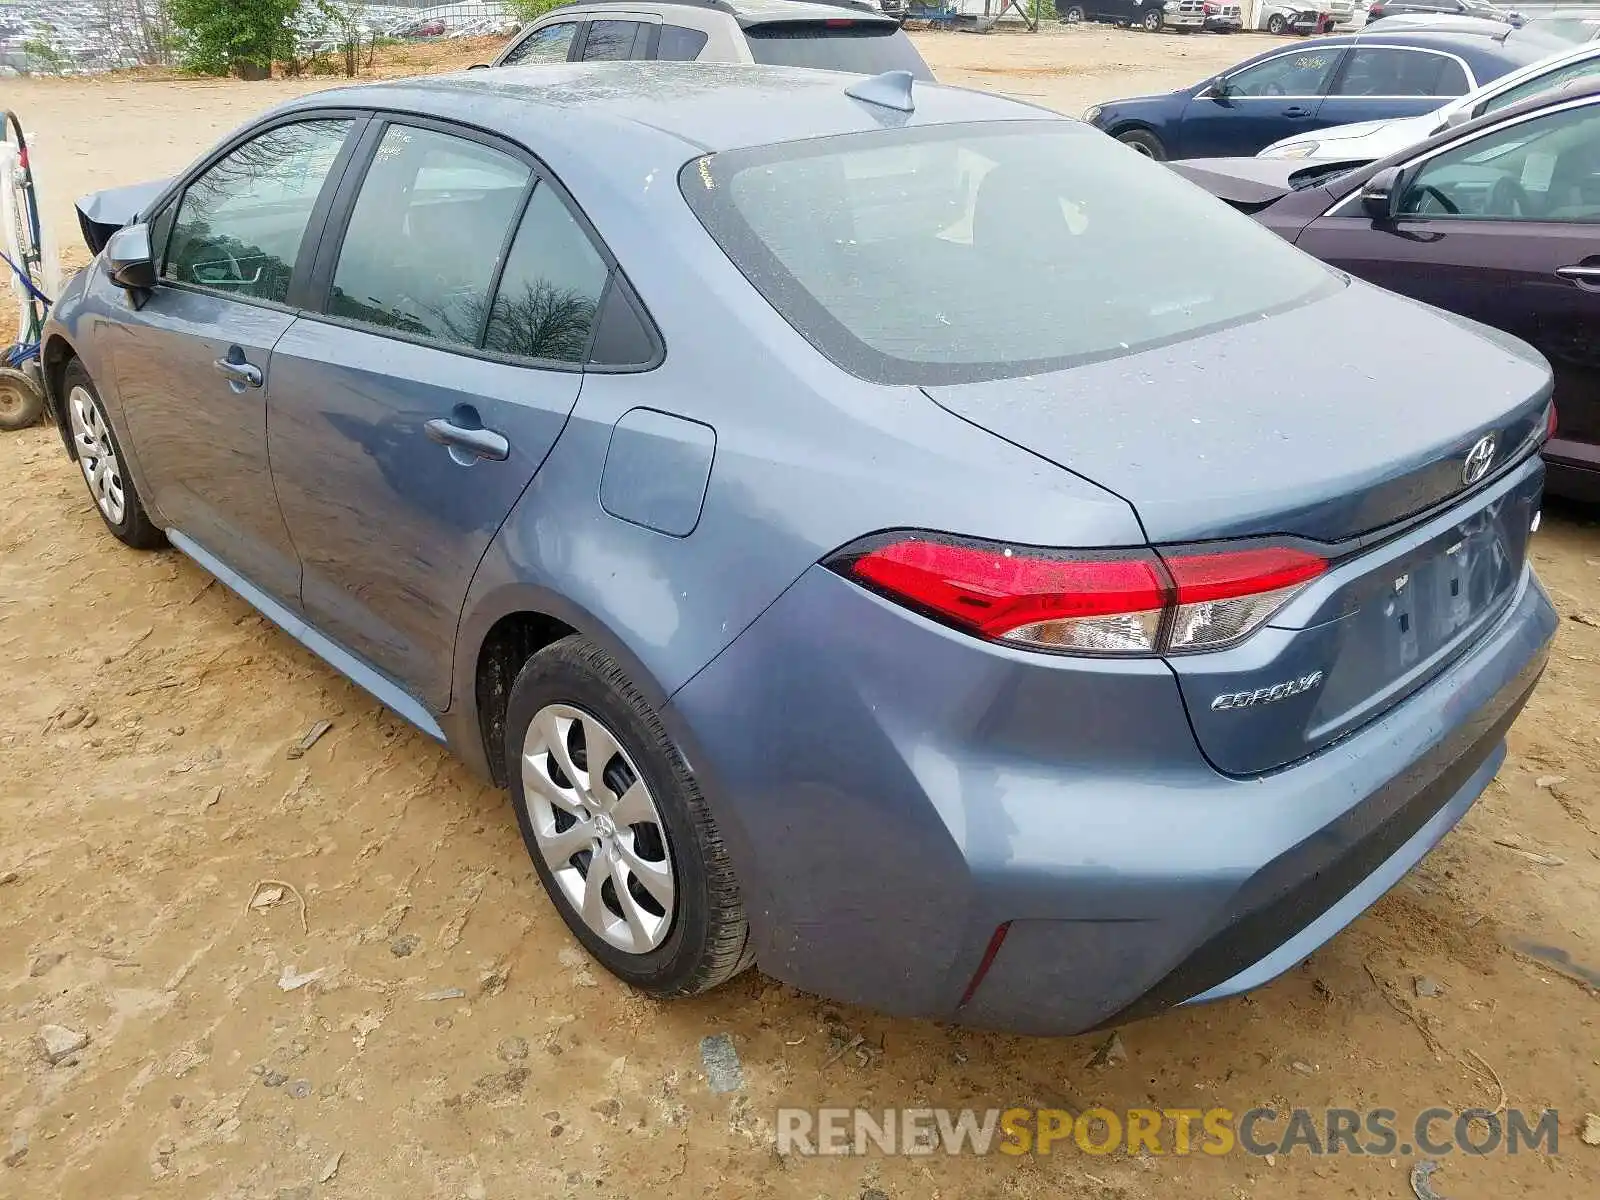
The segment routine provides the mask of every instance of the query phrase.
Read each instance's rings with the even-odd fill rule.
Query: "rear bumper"
[[[1171,673],[1160,662],[1074,660],[996,649],[911,616],[816,567],[672,700],[666,716],[707,790],[740,873],[762,970],[802,988],[888,1011],[1037,1034],[1064,1034],[1254,987],[1286,969],[1357,916],[1443,836],[1487,784],[1503,753],[1503,737],[1541,671],[1558,619],[1531,571],[1502,617],[1472,651],[1393,711],[1311,758],[1277,773],[1240,781],[1215,773],[1199,754]],[[962,1001],[996,929],[1008,932],[980,986]]]

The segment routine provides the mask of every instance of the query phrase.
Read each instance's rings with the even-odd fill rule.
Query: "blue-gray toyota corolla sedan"
[[[382,701],[509,789],[534,867],[572,933],[613,973],[658,996],[701,992],[751,964],[800,987],[885,1010],[1040,1033],[1072,1032],[1254,987],[1298,961],[1369,906],[1461,818],[1501,763],[1505,734],[1538,678],[1557,619],[1528,562],[1551,412],[1548,365],[1521,343],[1342,276],[1092,128],[1004,98],[885,77],[689,64],[612,63],[482,72],[333,91],[298,99],[237,132],[175,180],[87,198],[79,216],[97,258],[60,297],[44,348],[53,414],[110,531],[132,547],[177,547]]]

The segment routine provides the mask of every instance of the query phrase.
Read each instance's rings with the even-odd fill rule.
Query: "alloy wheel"
[[[105,418],[94,396],[83,386],[72,388],[68,402],[71,427],[79,463],[97,505],[108,522],[120,527],[126,515],[126,502],[120,465]]]
[[[1151,32],[1157,32],[1162,28],[1163,18],[1161,11],[1151,10],[1145,14],[1142,23],[1145,30]]]
[[[535,712],[524,743],[521,769],[533,836],[556,884],[586,926],[607,943],[629,954],[644,954],[662,945],[672,927],[677,881],[662,815],[645,781],[615,735],[597,718],[570,705],[550,704]]]

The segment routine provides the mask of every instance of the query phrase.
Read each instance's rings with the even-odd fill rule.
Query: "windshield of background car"
[[[945,384],[1018,376],[1126,354],[1264,317],[1344,287],[1343,278],[1162,166],[1077,122],[1043,120],[883,130],[714,154],[690,161],[680,174],[680,188],[698,217],[736,266],[777,310],[826,357],[861,378],[888,383]]]
[[[880,20],[863,22],[847,17],[818,20],[768,22],[749,26],[744,29],[754,62],[761,64],[836,70],[876,75],[890,70],[908,70],[918,79],[934,79],[921,55],[895,22]]]

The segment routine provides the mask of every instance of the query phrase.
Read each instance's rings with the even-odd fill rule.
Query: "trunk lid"
[[[1552,388],[1549,367],[1536,351],[1508,335],[1354,281],[1333,295],[1278,315],[1140,352],[1040,375],[924,388],[936,404],[1117,494],[1134,506],[1150,542],[1171,543],[1272,534],[1301,536],[1332,544],[1385,527],[1461,493],[1464,457],[1480,438],[1493,434],[1497,448],[1490,475],[1538,432]]]
[[[1201,749],[1219,771],[1244,776],[1271,771],[1309,755],[1376,718],[1437,675],[1485,634],[1524,580],[1529,527],[1540,502],[1544,470],[1535,452],[1550,393],[1548,367],[1523,344],[1374,289],[1359,287],[1270,319],[1161,349],[1039,377],[926,389],[944,407],[1119,494],[1133,506],[1153,544],[1264,537],[1289,538],[1324,555],[1332,565],[1255,633],[1231,649],[1168,655]],[[1465,483],[1467,457],[1493,438],[1489,468],[1471,484]]]

